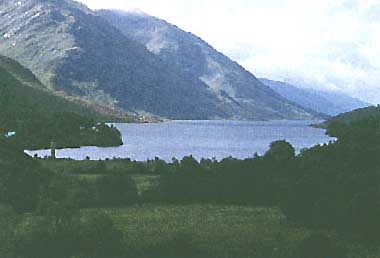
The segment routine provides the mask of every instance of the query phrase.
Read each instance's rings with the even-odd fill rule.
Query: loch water
[[[285,140],[291,143],[298,153],[303,149],[319,144],[327,143],[335,139],[325,135],[325,130],[311,127],[310,125],[322,122],[320,121],[294,121],[283,120],[279,121],[173,121],[161,123],[139,124],[128,123],[114,124],[122,134],[124,145],[119,147],[102,148],[98,147],[85,147],[74,149],[67,149],[57,150],[57,157],[81,160],[89,157],[94,160],[111,158],[129,158],[133,160],[143,161],[157,157],[170,162],[173,157],[180,159],[185,156],[191,155],[197,159],[206,158],[215,158],[219,160],[230,156],[241,159],[252,157],[256,151],[260,156],[267,151],[271,142],[278,140]],[[25,152],[33,157],[36,153],[40,158],[50,155],[50,150],[41,150]]]

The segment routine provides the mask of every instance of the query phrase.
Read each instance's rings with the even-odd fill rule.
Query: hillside
[[[23,66],[19,63],[10,58],[8,58],[4,56],[0,56],[0,67],[4,69],[9,73],[16,79],[26,85],[33,88],[40,89],[45,89],[44,85],[40,82],[32,72]]]
[[[0,2],[0,30],[3,36],[0,40],[0,53],[15,59],[28,68],[50,89],[72,97],[79,97],[87,102],[104,105],[110,108],[140,113],[145,112],[173,119],[313,119],[314,115],[286,101],[267,87],[263,86],[255,77],[198,39],[194,46],[194,41],[189,41],[186,54],[183,59],[200,60],[186,68],[177,63],[148,51],[144,45],[138,42],[132,37],[126,36],[104,19],[100,17],[83,5],[71,0],[58,1],[52,0],[25,0],[17,2],[6,0]],[[208,68],[208,72],[199,77],[193,74]],[[202,43],[202,49],[195,46]],[[234,86],[230,85],[231,80],[235,82]],[[233,76],[238,70],[240,75]],[[208,58],[202,58],[205,52]],[[195,39],[191,34],[186,34]],[[222,82],[218,79],[221,75]]]
[[[372,107],[363,108],[354,110],[350,112],[343,113],[337,116],[333,117],[324,123],[320,125],[321,127],[326,128],[333,124],[343,124],[348,125],[352,123],[359,122],[363,120],[373,119],[380,120],[380,106],[370,106]]]
[[[76,104],[54,95],[46,90],[40,90],[43,86],[33,75],[30,71],[8,58],[0,57],[0,135],[2,139],[7,132],[16,132],[16,136],[11,137],[7,139],[22,148],[44,148],[49,147],[51,141],[57,141],[58,147],[77,147],[85,145],[112,146],[116,146],[122,144],[119,132],[107,126],[99,126],[98,131],[92,130],[92,126],[97,126],[97,122],[102,116],[77,104]],[[36,87],[30,87],[27,83],[32,83]],[[16,79],[20,77],[23,81]]]
[[[0,55],[0,68],[5,81],[5,76],[15,84],[23,84],[17,88],[20,94],[30,96],[29,98],[36,100],[34,104],[43,107],[48,107],[48,110],[52,112],[73,112],[98,120],[114,120],[118,118],[111,115],[106,115],[105,112],[96,112],[94,107],[91,108],[85,107],[86,103],[73,100],[72,102],[53,95],[52,92],[47,89],[32,72],[13,59]],[[25,85],[33,89],[31,89],[24,87]]]
[[[260,79],[264,84],[270,87],[279,94],[290,101],[296,103],[304,108],[313,110],[317,112],[324,113],[333,116],[356,109],[369,106],[372,105],[351,97],[342,93],[336,92],[330,92],[318,90],[315,90],[311,88],[300,88],[290,84],[282,82],[265,79]]]
[[[46,99],[50,104],[54,106],[53,111],[61,111],[62,107],[66,111],[74,112],[80,114],[93,118],[99,121],[118,121],[122,122],[129,121],[138,121],[138,115],[134,113],[124,112],[122,110],[112,109],[105,106],[94,103],[75,97],[71,97],[63,92],[55,92],[50,90],[44,85],[40,81],[31,71],[13,59],[0,55],[0,68],[4,69],[24,85],[61,97],[61,98],[53,98],[52,100]],[[147,114],[146,117],[154,121],[158,119]],[[62,99],[63,98],[70,101],[66,101]]]
[[[119,31],[102,19],[96,16],[84,6],[70,0],[60,1],[25,0],[16,5],[14,1],[1,1],[0,8],[2,12],[0,18],[1,24],[0,29],[5,35],[0,41],[0,52],[15,59],[33,71],[42,82],[50,88],[59,91],[63,91],[72,96],[80,96],[84,99],[111,107],[117,107],[133,111],[145,111],[170,118],[197,118],[222,116],[223,112],[218,110],[216,100],[212,98],[200,81],[192,82],[181,76],[181,72],[163,63],[142,46],[122,35]]]
[[[216,50],[206,42],[191,33],[186,32],[174,25],[170,24],[163,20],[141,13],[126,12],[109,10],[98,10],[98,14],[116,27],[128,37],[144,45],[151,52],[170,65],[179,67],[186,75],[194,80],[200,80],[204,83],[206,88],[212,93],[215,98],[222,102],[223,108],[231,118],[240,119],[311,119],[318,115],[307,111],[287,101],[269,88],[265,86],[253,75],[238,64]]]

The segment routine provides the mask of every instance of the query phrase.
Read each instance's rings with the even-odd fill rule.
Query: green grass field
[[[139,195],[145,200],[153,200],[154,202],[122,208],[89,209],[82,212],[89,213],[97,211],[104,212],[112,218],[115,224],[124,234],[125,247],[132,257],[151,258],[240,258],[295,258],[294,253],[301,242],[316,231],[290,223],[278,208],[231,205],[191,204],[174,205],[157,203],[160,193],[157,187],[159,183],[159,176],[146,174],[130,174],[136,184]],[[99,167],[100,162],[88,161],[50,160],[40,160],[43,166],[60,174],[85,179],[94,180],[102,174],[87,174],[75,173],[75,171],[82,169],[90,170],[94,167]],[[347,258],[380,258],[380,248],[358,245],[355,240],[343,239],[332,232],[323,231],[328,235],[340,246],[344,247],[348,253]],[[128,166],[122,161],[110,161],[103,163],[108,170],[117,169],[128,171]]]
[[[106,213],[113,219],[116,226],[125,233],[125,246],[132,255],[131,257],[184,258],[249,258],[295,258],[294,253],[298,245],[314,231],[289,223],[279,209],[275,208],[225,205],[209,205],[205,204],[179,205],[145,204],[145,205],[122,208],[96,210]],[[357,244],[352,240],[341,240],[332,232],[324,232],[347,250],[347,258],[380,258],[380,248],[364,246]],[[95,210],[87,210],[83,212],[92,212]]]
[[[279,209],[273,208],[267,208],[215,205],[157,205],[153,204],[120,209],[107,209],[101,210],[112,217],[117,227],[125,232],[125,244],[134,253],[147,253],[187,255],[187,253],[204,255],[208,257],[290,257],[297,244],[308,235],[309,231],[304,228],[289,225]]]

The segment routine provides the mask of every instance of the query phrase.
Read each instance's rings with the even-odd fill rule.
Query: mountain
[[[5,136],[8,132],[17,133],[7,139],[21,148],[37,149],[49,147],[51,141],[56,140],[58,147],[75,147],[91,145],[104,146],[117,146],[121,144],[120,133],[115,129],[102,124],[96,123],[101,119],[106,118],[101,115],[80,105],[56,96],[49,92],[29,70],[9,58],[0,56],[0,139],[4,140]],[[94,125],[98,130],[93,130]]]
[[[289,102],[261,83],[251,74],[213,49],[204,42],[192,35],[176,29],[184,38],[179,38],[186,55],[178,58],[193,60],[188,67],[185,60],[182,67],[178,62],[162,57],[147,49],[145,45],[122,32],[108,21],[81,4],[71,0],[2,0],[0,4],[0,53],[16,60],[29,69],[51,90],[72,98],[80,97],[83,101],[126,111],[152,114],[173,119],[310,119],[316,116]]]
[[[253,75],[238,64],[216,50],[202,39],[175,26],[165,21],[140,12],[126,12],[114,10],[98,10],[97,14],[119,29],[124,35],[144,45],[149,51],[172,67],[179,67],[182,72],[194,81],[198,80],[202,81],[204,86],[218,101],[223,110],[228,115],[223,118],[244,119],[312,119],[320,116],[314,112],[309,112],[285,99],[263,84]]]
[[[362,101],[339,92],[329,91],[315,90],[311,88],[301,88],[288,83],[266,79],[262,78],[264,79],[260,79],[264,84],[270,87],[279,94],[285,98],[307,109],[310,109],[320,113],[324,113],[333,116],[342,113],[354,110],[355,109],[371,106],[371,104]]]
[[[8,119],[0,122],[0,127],[6,127],[11,130],[15,125],[13,124],[19,124],[28,119],[31,119],[31,113],[35,113],[37,109],[41,116],[45,113],[54,112],[71,112],[94,118],[98,118],[98,114],[81,106],[54,95],[49,91],[47,91],[45,86],[36,78],[32,72],[17,62],[9,58],[0,55],[0,94],[0,100],[1,119]]]
[[[141,110],[167,117],[176,118],[191,118],[216,117],[225,115],[217,107],[218,103],[204,87],[200,81],[190,81],[182,75],[180,71],[165,64],[139,44],[127,38],[107,22],[94,14],[84,6],[71,0],[25,0],[16,2],[12,0],[0,1],[0,29],[4,35],[0,41],[0,52],[15,59],[34,72],[41,81],[49,88],[88,100],[113,107],[120,107],[126,110]]]
[[[37,78],[32,72],[14,60],[0,55],[0,68],[4,69],[5,70],[16,79],[24,84],[30,87],[42,90],[45,90],[46,88]]]
[[[2,79],[1,84],[3,85],[0,89],[3,98],[13,92],[16,99],[4,99],[1,104],[5,110],[5,101],[9,101],[7,107],[12,109],[16,108],[21,102],[24,106],[32,100],[31,109],[44,109],[48,112],[73,112],[93,119],[100,120],[115,119],[111,116],[104,115],[84,106],[82,102],[77,103],[57,96],[47,89],[31,71],[13,59],[0,55],[0,75]],[[20,97],[29,99],[25,102],[17,101]]]
[[[48,101],[48,103],[53,104],[56,108],[52,110],[58,110],[63,108],[67,111],[75,112],[95,119],[101,121],[108,121],[123,122],[128,121],[137,122],[139,118],[136,113],[124,112],[121,110],[109,108],[103,105],[101,105],[75,97],[71,97],[62,92],[55,92],[50,90],[44,85],[41,82],[31,71],[14,60],[0,55],[0,67],[6,70],[7,72],[24,85],[27,86],[44,91],[46,93],[53,93],[71,102],[64,101],[60,98],[51,97],[53,101]],[[149,115],[146,119],[155,121],[158,119]]]

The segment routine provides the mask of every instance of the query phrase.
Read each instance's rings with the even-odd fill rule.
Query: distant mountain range
[[[270,87],[279,94],[285,98],[307,109],[313,110],[317,112],[327,114],[333,116],[342,113],[365,107],[372,106],[372,104],[364,102],[358,99],[349,96],[339,92],[329,91],[316,90],[309,88],[300,88],[288,83],[266,79],[260,79],[264,84]]]
[[[145,15],[128,14],[111,11],[102,11],[95,13],[83,5],[71,0],[2,0],[0,4],[0,53],[18,61],[33,72],[48,89],[67,98],[79,98],[83,101],[112,109],[151,114],[172,119],[249,119],[258,120],[281,119],[313,119],[321,117],[318,113],[309,111],[287,100],[259,81],[256,77],[197,37],[161,20]]]

